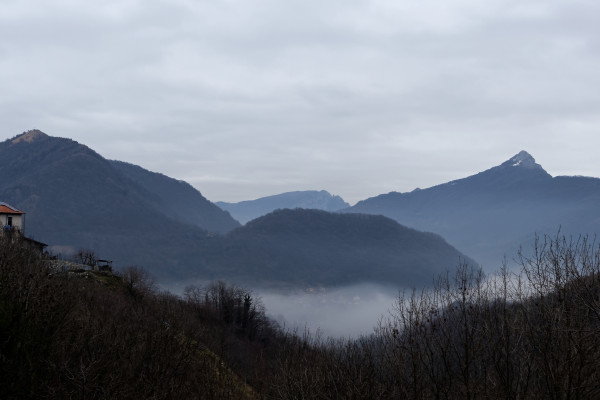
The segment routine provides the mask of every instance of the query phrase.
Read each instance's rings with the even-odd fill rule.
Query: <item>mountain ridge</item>
[[[328,192],[324,190],[308,190],[304,191],[295,191],[283,193],[235,203],[221,202],[215,202],[219,207],[231,213],[234,218],[243,224],[278,209],[292,209],[296,208],[311,209],[317,209],[327,211],[337,211],[350,206],[340,196],[332,195]]]
[[[306,286],[318,285],[337,286],[350,283],[367,282],[383,284],[394,284],[404,288],[430,286],[434,275],[453,268],[461,262],[477,265],[474,261],[451,246],[441,236],[428,232],[422,232],[406,227],[387,217],[362,214],[343,214],[311,209],[280,209],[251,221],[226,235],[219,249],[213,253],[207,249],[207,264],[212,266],[215,278],[219,278],[218,273],[225,273],[227,278],[235,278],[228,265],[232,263],[244,268],[234,270],[246,275],[247,280],[268,272],[269,279],[281,280],[282,275],[290,275],[298,282]]]
[[[140,166],[122,161],[109,160],[110,164],[126,176],[148,191],[159,198],[158,209],[169,210],[169,214],[181,222],[196,225],[211,232],[226,233],[238,227],[239,223],[227,212],[208,200],[197,190],[187,182],[171,178],[163,174],[146,170]]]
[[[342,211],[386,215],[400,223],[418,229],[439,233],[454,246],[473,257],[479,262],[489,266],[498,266],[505,255],[516,254],[520,244],[527,245],[531,243],[535,234],[556,234],[560,228],[562,232],[575,235],[589,233],[593,234],[600,231],[600,225],[594,221],[598,214],[597,207],[600,200],[600,178],[553,177],[544,170],[528,152],[522,151],[501,164],[469,176],[416,191],[403,193],[391,192],[360,201],[354,206]]]
[[[53,137],[35,132],[29,131],[14,138],[0,143],[0,168],[8,179],[0,181],[0,198],[17,205],[27,213],[27,234],[68,253],[81,248],[89,248],[99,252],[103,257],[115,259],[122,264],[142,262],[155,269],[160,265],[176,267],[177,254],[205,237],[207,232],[217,228],[210,226],[199,226],[174,214],[161,212],[165,200],[155,191],[146,188],[121,172],[110,162],[88,147],[70,139]],[[228,215],[213,205],[214,209],[225,222],[224,232],[240,225]],[[153,254],[153,248],[160,244],[166,248],[164,254]],[[139,248],[138,254],[129,254],[131,245]],[[198,199],[209,202],[198,193]]]
[[[52,137],[39,132],[31,131],[0,143],[0,167],[6,178],[0,182],[0,198],[26,211],[28,234],[65,252],[81,248],[92,249],[103,258],[112,260],[115,266],[142,265],[163,282],[221,279],[251,281],[255,284],[288,287],[311,285],[332,285],[365,281],[402,285],[430,284],[432,276],[442,268],[454,266],[463,255],[438,236],[405,228],[388,218],[337,214],[321,211],[298,209],[274,212],[243,227],[188,184],[125,162],[107,160],[88,147],[70,139]],[[207,224],[225,220],[225,224],[213,229]]]

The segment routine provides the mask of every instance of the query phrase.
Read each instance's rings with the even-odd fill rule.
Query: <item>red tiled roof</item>
[[[0,214],[23,214],[25,213],[11,206],[6,203],[0,203]]]

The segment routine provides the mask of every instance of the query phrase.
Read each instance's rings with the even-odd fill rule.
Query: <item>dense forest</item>
[[[591,399],[600,397],[600,254],[596,243],[584,237],[575,241],[560,236],[538,240],[532,252],[519,254],[522,269],[516,273],[505,269],[495,277],[485,277],[479,270],[463,265],[438,277],[433,288],[400,295],[395,310],[368,335],[355,340],[324,338],[310,332],[286,332],[266,317],[260,299],[245,289],[217,281],[205,287],[188,287],[182,297],[159,291],[143,269],[132,267],[117,273],[90,271],[57,271],[22,243],[19,237],[3,235],[0,248],[0,399],[42,398],[121,399],[134,398],[163,399],[333,399],[480,399]]]
[[[211,278],[234,280],[257,287],[261,286],[279,288],[293,287],[298,288],[322,285],[331,287],[368,282],[392,284],[405,287],[430,285],[433,276],[446,269],[454,267],[460,259],[474,265],[475,262],[450,245],[439,235],[407,228],[388,218],[374,215],[330,213],[322,210],[294,209],[277,210],[254,220],[222,237],[215,238],[198,252],[204,261],[203,272]],[[191,271],[188,276],[198,276],[198,272]]]

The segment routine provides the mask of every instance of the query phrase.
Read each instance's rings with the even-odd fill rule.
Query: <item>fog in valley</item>
[[[242,284],[237,286],[249,291],[264,305],[266,315],[287,331],[296,331],[302,334],[306,329],[312,334],[318,334],[322,337],[333,337],[354,338],[372,333],[374,329],[382,318],[387,318],[394,307],[402,288],[369,283],[363,283],[354,285],[334,288],[317,287],[313,288],[287,290],[255,289]],[[185,287],[194,286],[201,288],[207,287],[211,282],[207,281],[184,281],[170,284],[159,284],[159,288],[183,297]]]
[[[266,314],[288,330],[296,330],[301,333],[306,327],[312,333],[319,332],[322,336],[343,337],[356,337],[370,334],[381,319],[388,316],[398,298],[398,289],[374,284],[361,284],[337,288],[313,288],[288,294],[269,292],[257,292],[265,306]]]
[[[404,287],[371,283],[366,283],[337,287],[310,287],[302,289],[276,289],[254,288],[248,284],[228,282],[225,284],[235,286],[251,293],[265,309],[265,314],[287,332],[295,332],[301,335],[308,331],[313,337],[317,335],[322,338],[354,338],[372,334],[380,322],[387,323],[391,317],[397,316],[399,297],[410,298],[412,294],[430,293],[431,288],[419,287]],[[535,292],[522,273],[522,267],[516,256],[504,260],[507,283],[511,288],[517,288],[524,293],[531,295]],[[500,266],[486,270],[482,270],[481,281],[482,286],[493,292],[500,289],[504,284]],[[201,280],[187,281],[157,285],[161,288],[182,297],[186,287],[194,286],[200,288],[207,288],[216,281]],[[532,257],[533,249],[524,249],[523,253],[525,257]],[[447,271],[452,284],[455,271]],[[431,286],[437,278],[432,277]]]

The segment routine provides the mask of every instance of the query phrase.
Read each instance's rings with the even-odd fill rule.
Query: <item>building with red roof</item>
[[[4,227],[5,230],[18,230],[24,233],[25,225],[25,213],[15,207],[3,202],[0,202],[0,226]]]
[[[0,202],[0,234],[6,233],[11,234],[17,231],[22,238],[24,243],[24,244],[31,248],[37,249],[40,253],[43,253],[44,249],[47,245],[46,244],[25,236],[25,212],[22,211],[4,202]]]

